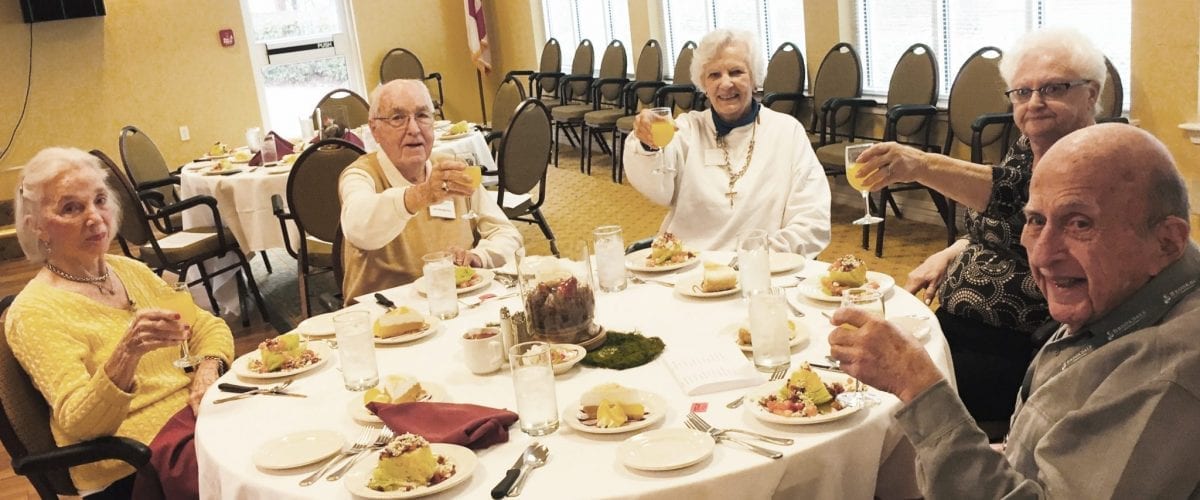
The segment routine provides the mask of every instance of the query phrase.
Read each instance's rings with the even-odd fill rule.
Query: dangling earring
[[[41,250],[45,258],[48,260],[52,253],[52,248],[50,242],[38,239],[38,244],[39,250]]]

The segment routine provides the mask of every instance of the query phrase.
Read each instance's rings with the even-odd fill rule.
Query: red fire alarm
[[[234,33],[232,29],[221,29],[219,33],[220,42],[223,47],[230,47],[235,44],[235,40]]]

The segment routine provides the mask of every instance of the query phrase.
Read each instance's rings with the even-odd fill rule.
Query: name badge
[[[710,148],[705,150],[705,165],[719,166],[726,164],[725,154],[723,150],[719,149]]]
[[[440,203],[430,205],[429,209],[431,217],[434,217],[446,219],[455,219],[456,217],[455,208],[452,199],[447,199]]]

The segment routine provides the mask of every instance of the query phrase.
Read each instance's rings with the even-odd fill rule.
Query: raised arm
[[[865,178],[865,184],[874,192],[890,184],[902,182],[918,182],[976,211],[983,211],[987,206],[992,190],[992,167],[969,162],[934,153],[924,152],[908,146],[890,142],[874,145],[859,157],[864,164],[860,172]]]

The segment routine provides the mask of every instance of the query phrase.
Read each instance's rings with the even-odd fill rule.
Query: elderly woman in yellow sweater
[[[8,313],[5,326],[12,351],[51,407],[51,429],[58,445],[67,445],[102,436],[119,435],[149,444],[169,420],[181,419],[192,422],[202,396],[233,356],[232,334],[224,321],[200,309],[194,325],[185,324],[177,312],[155,307],[171,288],[141,262],[107,253],[118,228],[119,207],[106,181],[107,173],[96,157],[77,149],[47,148],[28,161],[15,201],[18,239],[28,260],[44,266],[15,299]],[[108,498],[126,497],[132,488],[134,469],[115,460],[74,467],[70,475],[82,494]],[[186,341],[200,362],[190,374],[172,364],[180,355],[180,344]]]

